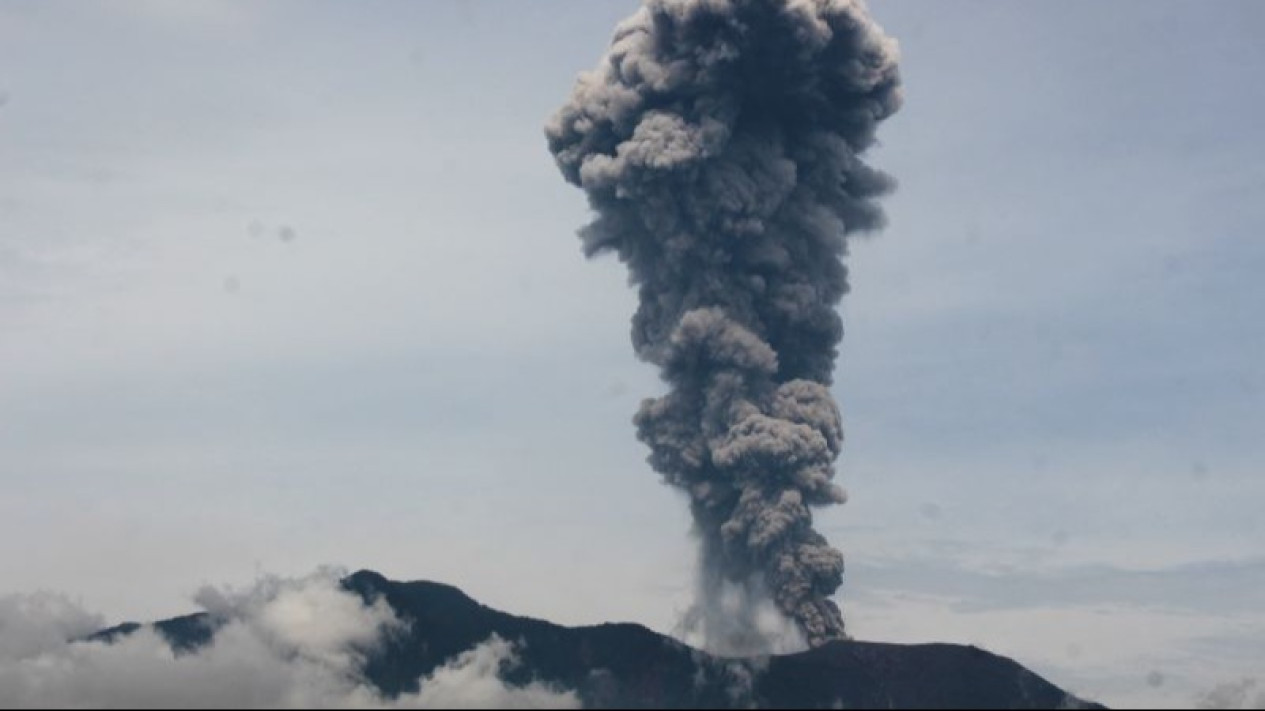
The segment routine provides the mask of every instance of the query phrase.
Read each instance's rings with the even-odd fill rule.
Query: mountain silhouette
[[[797,654],[743,659],[716,657],[635,624],[611,624],[570,628],[535,619],[515,616],[483,606],[455,587],[433,582],[397,582],[371,571],[361,571],[342,579],[343,587],[369,601],[384,599],[407,625],[386,635],[385,642],[365,659],[364,678],[388,697],[418,691],[419,681],[457,656],[496,635],[517,645],[519,664],[501,671],[504,681],[515,686],[536,681],[576,692],[587,708],[969,708],[977,709],[1106,708],[1070,695],[1012,660],[973,647],[948,644],[905,645],[841,640]],[[204,612],[152,624],[177,653],[193,651],[211,642],[221,621]],[[141,628],[140,624],[130,623],[97,632],[88,639],[110,643]]]

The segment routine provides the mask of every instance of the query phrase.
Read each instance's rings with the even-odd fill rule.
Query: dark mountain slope
[[[388,696],[417,690],[419,681],[456,656],[495,636],[517,643],[521,664],[504,672],[508,683],[523,684],[534,679],[577,692],[590,708],[854,708],[1103,708],[1078,700],[1011,660],[975,648],[947,644],[901,645],[864,642],[836,642],[800,654],[754,659],[727,659],[710,656],[638,625],[620,624],[568,628],[529,618],[518,617],[485,607],[452,586],[429,582],[395,582],[368,570],[344,578],[343,586],[368,600],[383,598],[408,625],[404,631],[395,633],[366,661],[364,676]],[[155,628],[179,651],[189,651],[209,642],[218,623],[205,613],[156,623]],[[139,625],[125,625],[98,633],[94,638],[109,641],[137,630]]]

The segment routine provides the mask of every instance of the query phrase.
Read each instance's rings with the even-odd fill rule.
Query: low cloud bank
[[[44,593],[0,598],[0,707],[53,707],[142,708],[184,707],[355,708],[580,708],[578,695],[534,682],[522,687],[506,683],[501,675],[518,664],[516,644],[494,636],[451,660],[420,681],[419,692],[386,699],[361,673],[364,662],[390,634],[406,625],[383,600],[368,603],[340,587],[338,572],[325,570],[301,579],[265,578],[246,590],[203,589],[194,599],[219,625],[210,644],[179,653],[156,631],[145,627],[112,643],[82,640],[105,625],[103,620],[62,596]]]

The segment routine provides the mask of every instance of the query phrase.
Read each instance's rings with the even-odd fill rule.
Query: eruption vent
[[[550,149],[566,179],[584,189],[597,216],[580,234],[587,256],[613,251],[627,264],[641,300],[631,328],[636,353],[659,367],[671,390],[661,398],[645,400],[634,419],[639,437],[651,450],[649,461],[667,483],[687,493],[703,551],[697,614],[704,638],[723,646],[717,636],[758,636],[757,602],[771,599],[813,647],[845,636],[842,614],[830,597],[842,585],[843,556],[813,529],[811,507],[842,503],[846,495],[832,480],[843,437],[839,412],[829,390],[843,324],[835,308],[848,287],[844,263],[849,233],[880,228],[885,218],[875,199],[893,187],[891,178],[861,161],[860,155],[875,142],[875,126],[901,106],[896,45],[871,20],[861,0],[650,0],[620,26],[598,69],[581,76],[570,99],[546,126]]]

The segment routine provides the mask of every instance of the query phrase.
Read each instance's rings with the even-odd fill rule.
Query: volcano
[[[971,708],[979,709],[1106,708],[1069,694],[1014,661],[974,647],[949,644],[906,645],[838,640],[798,654],[741,658],[717,657],[635,624],[606,624],[584,627],[567,627],[487,608],[455,587],[428,581],[396,582],[367,569],[343,578],[340,585],[366,602],[385,601],[405,624],[365,657],[362,675],[387,698],[418,691],[420,681],[451,660],[494,636],[516,644],[519,663],[502,671],[506,684],[523,685],[534,682],[575,692],[586,708]],[[153,627],[177,653],[191,653],[212,642],[222,621],[207,612],[153,623]],[[88,640],[111,643],[144,627],[130,622],[98,632]]]

